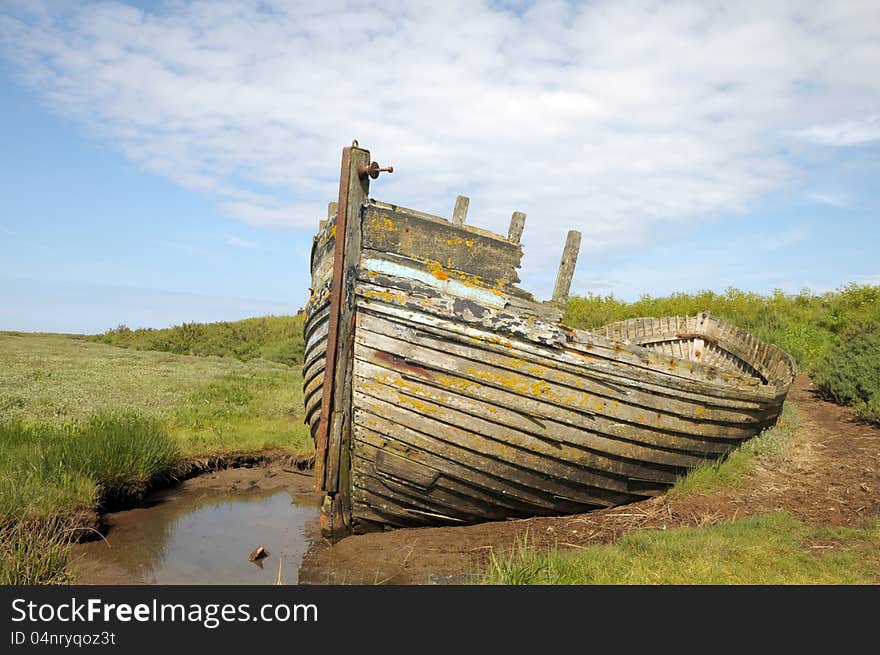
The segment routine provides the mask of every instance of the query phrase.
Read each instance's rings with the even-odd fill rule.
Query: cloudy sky
[[[295,312],[308,296],[307,256],[311,235],[336,191],[341,148],[355,138],[396,171],[373,184],[372,196],[449,217],[457,193],[471,197],[469,222],[504,233],[512,211],[527,212],[522,286],[548,298],[567,229],[581,229],[584,241],[572,291],[628,298],[733,286],[754,291],[830,290],[851,282],[880,284],[880,2],[717,3],[635,2],[245,2],[46,2],[2,0],[0,10],[0,329],[95,332],[123,323],[133,327]]]

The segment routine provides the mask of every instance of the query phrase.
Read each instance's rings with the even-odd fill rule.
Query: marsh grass
[[[757,436],[746,441],[724,458],[699,465],[677,480],[674,486],[667,492],[671,495],[707,494],[718,491],[726,487],[734,487],[743,483],[748,473],[754,470],[756,463],[772,464],[785,458],[794,439],[798,425],[797,409],[790,403],[785,403],[783,410],[776,424],[764,430]]]
[[[140,497],[152,481],[170,473],[180,460],[180,450],[177,442],[157,420],[142,418],[132,414],[103,414],[83,422],[57,426],[49,424],[26,425],[18,422],[0,423],[0,499],[3,519],[20,518],[34,519],[91,509],[96,505],[123,503]]]
[[[29,424],[46,423],[57,425],[87,420],[96,415],[123,409],[161,422],[178,441],[184,456],[279,448],[298,454],[310,454],[312,447],[308,429],[302,422],[302,379],[300,369],[262,360],[243,362],[230,358],[186,356],[160,352],[128,350],[59,335],[0,334],[0,412],[5,418]]]
[[[880,520],[874,520],[858,528],[822,527],[808,525],[785,513],[771,513],[704,527],[638,531],[626,534],[616,543],[589,547],[579,551],[535,550],[524,536],[508,551],[492,555],[483,581],[488,584],[537,584],[541,585],[602,584],[874,584],[880,581]],[[821,543],[822,549],[813,548],[816,543]]]
[[[70,584],[74,582],[70,541],[71,526],[61,517],[56,516],[42,521],[22,521],[8,522],[0,526],[0,585]]]

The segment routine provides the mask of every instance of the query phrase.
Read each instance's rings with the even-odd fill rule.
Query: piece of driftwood
[[[659,494],[690,468],[723,456],[776,421],[795,373],[794,361],[785,352],[714,316],[642,318],[616,322],[594,331],[573,330],[561,324],[562,306],[568,298],[581,238],[579,232],[569,232],[551,302],[539,302],[517,286],[525,214],[514,212],[506,237],[465,223],[467,200],[460,196],[451,220],[371,199],[358,167],[370,164],[370,152],[354,146],[344,151],[339,205],[315,236],[311,256],[312,295],[306,308],[303,378],[306,419],[317,445],[315,484],[324,494],[321,531],[329,538],[390,527],[445,525],[579,512],[623,504]]]

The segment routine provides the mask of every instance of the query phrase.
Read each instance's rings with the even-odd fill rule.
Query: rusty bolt
[[[379,166],[378,162],[374,161],[369,165],[361,164],[358,167],[358,174],[361,179],[368,175],[373,179],[377,179],[381,172],[393,173],[393,166],[389,166],[383,168]]]

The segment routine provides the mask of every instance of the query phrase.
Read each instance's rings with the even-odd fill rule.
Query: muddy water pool
[[[300,566],[311,545],[320,538],[318,525],[319,499],[310,492],[311,478],[299,473],[261,469],[234,469],[201,476],[149,496],[142,507],[105,515],[104,538],[76,545],[77,581],[82,584],[274,584],[280,573],[281,584],[298,584]],[[271,554],[255,563],[248,560],[249,554],[261,545]]]

